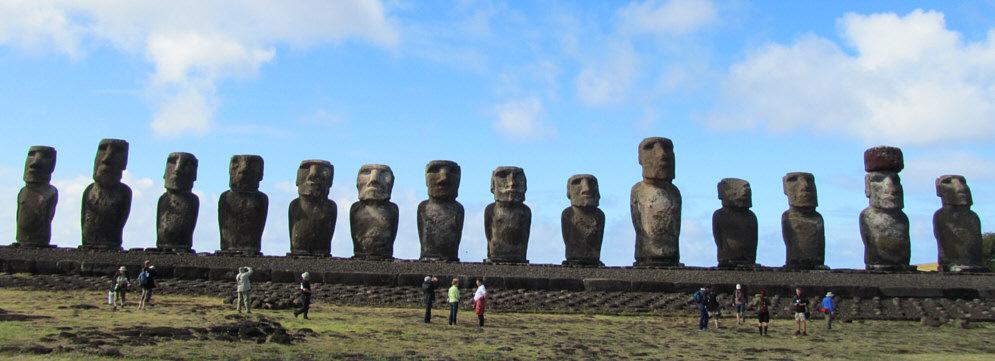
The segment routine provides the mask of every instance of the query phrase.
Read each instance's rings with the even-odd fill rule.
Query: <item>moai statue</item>
[[[750,210],[752,206],[752,194],[750,184],[745,180],[733,178],[724,178],[718,184],[718,197],[721,201],[722,207],[713,213],[713,234],[717,249],[718,267],[723,268],[757,268],[756,256],[758,241],[758,227],[756,215]]]
[[[176,152],[168,154],[164,177],[165,192],[159,197],[157,208],[157,249],[162,251],[183,252],[192,252],[193,234],[197,222],[199,211],[199,197],[192,192],[193,185],[197,178],[198,160],[192,153]]]
[[[561,225],[562,235],[565,245],[566,259],[562,265],[591,266],[605,266],[600,260],[600,255],[605,225],[605,214],[599,209],[600,195],[598,182],[595,176],[588,174],[578,174],[569,178],[567,182],[567,196],[570,201],[571,206],[564,209],[561,215]]]
[[[901,210],[904,206],[903,190],[898,173],[904,168],[903,155],[899,148],[882,146],[868,149],[864,154],[865,172],[865,193],[871,204],[860,213],[860,231],[862,240],[865,246],[865,262],[867,270],[886,271],[900,271],[915,270],[910,264],[911,247],[908,216]]]
[[[296,181],[299,197],[291,202],[289,206],[289,226],[291,251],[288,255],[316,256],[323,257],[330,255],[332,239],[337,217],[337,204],[328,198],[334,175],[334,167],[330,162],[323,160],[303,160],[300,165],[297,172]]]
[[[631,216],[636,235],[634,267],[680,267],[679,242],[682,200],[680,192],[672,183],[675,176],[675,155],[672,140],[660,137],[651,137],[643,140],[639,145],[638,151],[639,163],[642,167],[642,180],[632,187],[630,201]]]
[[[82,238],[80,249],[99,250],[122,250],[122,239],[123,229],[129,216],[133,191],[121,181],[127,165],[129,145],[126,141],[117,139],[104,139],[100,141],[94,163],[93,178],[95,182],[87,186],[83,193],[81,218]]]
[[[435,261],[458,262],[458,251],[464,223],[464,207],[456,200],[460,183],[461,173],[460,165],[452,161],[440,160],[435,160],[428,163],[426,167],[426,183],[428,190],[429,199],[421,202],[417,209],[417,225],[421,248],[420,261]]]
[[[964,177],[959,175],[943,175],[936,179],[936,191],[942,202],[942,207],[934,213],[933,220],[934,234],[937,241],[938,251],[938,263],[941,271],[958,272],[987,272],[988,270],[983,263],[982,256],[982,240],[980,220],[977,214],[969,208],[973,203],[971,191]]]
[[[357,177],[358,201],[352,204],[350,211],[350,221],[354,250],[354,258],[361,259],[384,260],[393,259],[393,248],[397,233],[399,217],[398,206],[390,201],[392,189],[394,182],[394,176],[389,166],[377,164],[362,165]]]
[[[528,263],[527,252],[531,221],[531,209],[524,204],[527,182],[523,168],[503,166],[495,169],[492,174],[491,181],[491,191],[494,196],[495,202],[488,205],[485,209],[485,234],[488,245],[488,258],[483,262],[492,263]]]
[[[31,146],[28,151],[24,169],[23,178],[25,185],[19,192],[17,198],[15,245],[23,247],[51,247],[51,223],[55,214],[55,210],[58,200],[58,190],[50,184],[51,176],[55,168],[57,152],[54,148],[46,146]]]
[[[263,178],[264,172],[264,162],[262,157],[257,155],[236,155],[231,158],[229,171],[230,179],[230,190],[223,192],[219,198],[218,213],[221,249],[218,253],[224,254],[261,255],[261,238],[264,230],[268,209],[268,196],[259,190],[259,184]]]
[[[814,177],[811,173],[793,172],[785,175],[782,180],[784,194],[788,197],[789,209],[782,214],[782,234],[786,249],[786,261],[785,268],[794,269],[829,269],[824,265],[825,255],[825,236],[824,221],[822,215],[815,210],[818,204],[816,186]]]

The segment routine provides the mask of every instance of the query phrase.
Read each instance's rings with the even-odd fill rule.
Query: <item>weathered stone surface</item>
[[[865,262],[867,270],[892,271],[902,271],[915,270],[910,264],[911,248],[908,216],[901,210],[904,206],[903,190],[897,170],[902,169],[902,154],[898,148],[888,147],[875,147],[865,152],[865,169],[872,169],[865,177],[865,193],[871,205],[860,213],[860,232],[865,248]]]
[[[219,198],[218,212],[221,253],[230,253],[252,255],[259,255],[261,247],[261,237],[264,230],[268,208],[268,196],[258,190],[264,171],[264,163],[263,158],[257,155],[236,155],[231,158],[230,165],[230,190],[223,192]]]
[[[579,174],[569,178],[567,182],[567,196],[571,204],[561,213],[561,227],[562,235],[565,245],[565,258],[564,265],[580,265],[601,266],[605,265],[600,260],[600,256],[604,233],[605,219],[603,211],[598,208],[600,200],[600,193],[597,178],[589,174]]]
[[[421,202],[417,209],[417,226],[421,248],[420,261],[436,261],[459,262],[458,253],[464,222],[464,207],[456,201],[461,177],[461,168],[456,162],[442,160],[435,160],[428,163],[426,167],[426,185],[428,189],[429,199]]]
[[[531,221],[531,209],[524,203],[527,186],[527,181],[523,168],[503,166],[495,169],[492,174],[491,181],[491,191],[494,195],[495,202],[488,205],[485,209],[485,234],[488,244],[488,258],[483,261],[490,263],[528,263],[527,252]]]
[[[680,266],[679,243],[682,199],[679,189],[672,184],[675,174],[675,155],[672,141],[666,138],[651,137],[643,140],[639,145],[638,151],[643,180],[632,187],[630,199],[631,216],[636,235],[635,246],[635,266],[662,266],[667,267]]]
[[[181,152],[169,153],[164,174],[164,183],[166,190],[159,198],[157,208],[157,249],[167,251],[192,252],[193,236],[199,213],[199,197],[191,191],[197,176],[198,160],[193,154]]]
[[[756,255],[758,240],[758,228],[756,215],[749,209],[752,205],[752,191],[749,183],[745,180],[733,178],[724,178],[718,184],[718,197],[722,202],[722,207],[713,213],[713,234],[717,249],[718,267],[723,268],[749,268],[756,267]]]
[[[377,164],[362,165],[357,177],[357,188],[359,195],[359,200],[351,205],[350,212],[351,233],[354,247],[354,258],[363,259],[393,259],[393,248],[398,228],[399,212],[397,205],[390,201],[391,194],[394,181],[394,176],[389,166]]]
[[[290,203],[289,208],[290,255],[323,256],[329,256],[337,217],[337,204],[327,197],[334,179],[334,167],[330,162],[322,160],[306,160],[301,162],[297,173],[296,184],[298,188],[299,197]]]
[[[942,207],[934,213],[933,220],[934,235],[937,241],[938,253],[938,263],[941,270],[946,271],[966,271],[971,272],[988,271],[982,261],[982,240],[980,219],[976,213],[970,209],[973,204],[971,191],[964,177],[959,175],[944,175],[936,179],[936,191],[942,202]]]
[[[93,178],[95,182],[87,186],[83,193],[81,221],[82,237],[80,248],[85,249],[108,250],[122,250],[123,239],[122,234],[130,212],[132,193],[131,189],[120,181],[127,166],[129,145],[127,141],[116,139],[104,139],[100,141],[94,163]]]
[[[817,191],[814,177],[811,173],[793,172],[785,175],[782,180],[784,194],[788,197],[789,209],[782,214],[782,235],[786,248],[786,268],[797,269],[828,269],[825,265],[825,231],[824,220],[821,214],[816,211],[817,203]]]
[[[54,148],[46,146],[33,146],[29,148],[24,168],[23,178],[25,185],[19,192],[17,198],[15,245],[26,247],[50,247],[51,237],[51,226],[58,200],[58,190],[49,183],[56,164],[57,153]]]

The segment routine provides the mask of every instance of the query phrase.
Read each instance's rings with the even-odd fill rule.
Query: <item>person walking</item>
[[[827,324],[827,329],[832,329],[832,324],[835,317],[835,303],[833,298],[834,296],[832,292],[827,292],[826,296],[822,299],[821,306],[821,310],[825,315],[826,320]]]
[[[239,272],[236,276],[237,293],[236,310],[241,313],[243,307],[247,313],[251,313],[251,285],[250,278],[253,272],[253,270],[249,267],[240,267]]]
[[[717,293],[710,286],[706,295],[706,305],[709,318],[714,320],[715,327],[716,331],[719,327],[719,319],[721,315],[720,304],[717,298]]]
[[[143,310],[150,304],[153,292],[153,289],[157,286],[155,285],[156,273],[155,266],[151,264],[150,259],[143,262],[143,268],[141,273],[139,273],[138,280],[142,293],[138,309]]]
[[[423,301],[425,306],[424,323],[431,323],[432,313],[432,309],[436,299],[436,291],[438,287],[438,279],[433,276],[425,276],[422,286],[423,292]]]
[[[478,318],[479,323],[478,327],[483,327],[485,320],[484,314],[486,306],[487,301],[488,293],[482,280],[477,278],[476,282],[477,288],[475,292],[473,297],[474,305],[475,312]]]
[[[300,307],[293,312],[295,318],[299,315],[303,315],[303,319],[309,320],[308,314],[312,297],[312,291],[308,271],[301,274],[300,293],[299,297],[300,301]]]
[[[708,315],[706,303],[706,295],[707,289],[703,287],[693,294],[692,298],[696,305],[698,309],[699,313],[699,331],[703,331],[707,330],[708,326]]]
[[[761,336],[768,335],[768,328],[770,320],[770,314],[769,310],[770,302],[767,297],[765,289],[761,289],[759,294],[754,297],[754,301],[756,305],[758,321],[758,330]]]
[[[130,281],[126,273],[126,267],[121,266],[113,277],[112,288],[114,295],[114,309],[117,309],[119,300],[122,309],[125,305],[127,292],[130,287]]]
[[[796,325],[796,330],[795,335],[807,336],[808,308],[808,300],[804,296],[800,287],[795,289],[795,296],[793,304],[794,313],[794,317]]]
[[[736,284],[736,288],[734,292],[734,302],[733,302],[736,314],[737,324],[741,324],[745,321],[744,316],[746,305],[746,299],[745,292],[742,288],[742,284]]]
[[[448,324],[451,326],[455,326],[457,319],[457,314],[459,306],[459,287],[458,289],[459,279],[457,278],[452,278],[451,286],[448,290],[448,295],[447,300],[449,307],[450,312],[449,315]]]

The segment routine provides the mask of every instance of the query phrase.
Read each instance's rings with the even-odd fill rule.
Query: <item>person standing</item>
[[[448,295],[447,300],[449,307],[450,312],[449,315],[448,324],[453,327],[456,324],[458,308],[459,308],[459,287],[458,289],[459,279],[457,278],[452,278],[451,286],[448,290]]]
[[[254,271],[249,267],[240,267],[239,272],[236,276],[237,294],[236,309],[240,314],[242,311],[243,307],[247,313],[251,313],[251,286],[250,277]]]
[[[422,286],[423,292],[423,300],[425,307],[424,323],[431,323],[432,311],[433,306],[436,299],[436,291],[438,287],[438,279],[433,276],[425,276]]]
[[[309,320],[308,314],[312,297],[312,291],[308,271],[301,274],[300,293],[299,297],[301,305],[299,309],[295,309],[294,314],[295,319],[299,315],[303,315],[303,319]]]
[[[745,292],[742,288],[742,284],[736,284],[736,288],[734,292],[734,306],[737,320],[737,324],[742,324],[744,321],[744,314],[746,306],[746,299]]]
[[[800,287],[795,289],[795,296],[793,304],[794,313],[794,317],[796,325],[796,330],[795,335],[807,336],[808,308],[808,301],[804,296]]]
[[[115,274],[113,278],[112,288],[114,292],[114,309],[117,309],[118,305],[118,301],[120,301],[120,307],[124,307],[126,300],[126,294],[130,286],[130,281],[126,273],[126,267],[121,266]]]
[[[699,313],[699,331],[703,331],[707,330],[708,324],[708,315],[706,303],[706,295],[707,289],[704,286],[694,293],[692,297],[698,309]]]
[[[488,293],[482,280],[477,278],[476,282],[477,288],[474,294],[474,306],[475,312],[478,318],[479,323],[479,327],[483,327],[485,321],[484,314],[486,306],[487,301]]]
[[[714,320],[715,327],[716,331],[719,327],[719,319],[721,315],[720,304],[717,298],[717,293],[710,286],[706,295],[706,304],[708,313],[708,317]]]
[[[832,292],[827,292],[826,296],[823,298],[822,303],[821,310],[825,315],[827,323],[827,329],[831,329],[833,321],[835,317],[835,303],[833,298],[834,296]]]
[[[755,296],[754,300],[756,304],[758,321],[758,330],[761,336],[768,335],[768,328],[770,320],[770,314],[769,310],[770,302],[766,295],[765,289],[761,289],[759,294]]]
[[[139,274],[138,279],[139,285],[142,290],[142,295],[138,309],[142,310],[151,303],[152,294],[155,287],[156,272],[154,265],[152,265],[150,260],[146,260],[143,264],[142,272]]]

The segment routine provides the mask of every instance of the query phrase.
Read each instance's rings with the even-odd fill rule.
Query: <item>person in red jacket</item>
[[[478,318],[479,323],[479,327],[484,327],[484,315],[488,293],[481,279],[477,279],[476,283],[478,287],[474,294],[474,298],[473,299],[475,312]]]

